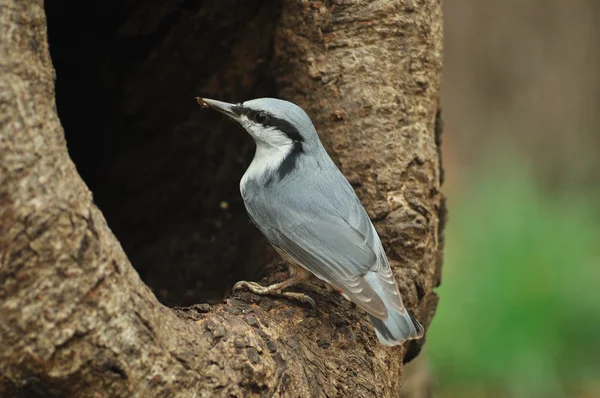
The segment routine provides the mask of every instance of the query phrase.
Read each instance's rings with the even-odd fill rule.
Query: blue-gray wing
[[[351,300],[370,314],[380,319],[387,319],[388,311],[385,307],[403,312],[404,308],[395,280],[377,234],[364,209],[360,204],[352,208],[347,219],[334,215],[310,218],[305,214],[288,215],[287,219],[303,220],[295,225],[286,225],[285,229],[272,229],[265,231],[272,241],[276,245],[309,271],[342,292]],[[379,288],[371,285],[365,277],[370,272],[371,280],[379,284]],[[375,290],[383,293],[377,294]]]

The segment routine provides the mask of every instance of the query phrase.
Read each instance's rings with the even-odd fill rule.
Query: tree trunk
[[[440,283],[445,208],[440,186],[443,178],[439,151],[441,128],[438,103],[442,57],[441,0],[369,1],[222,1],[190,2],[185,0],[108,2],[79,5],[75,2],[30,0],[0,0],[0,396],[58,397],[331,396],[398,396],[403,363],[417,355],[424,339],[395,348],[381,347],[364,313],[344,299],[311,282],[299,288],[317,301],[317,314],[297,302],[242,293],[226,296],[233,282],[240,279],[279,278],[276,256],[248,220],[237,190],[239,179],[252,156],[252,140],[219,117],[200,110],[194,102],[195,94],[236,102],[259,96],[277,96],[297,103],[310,114],[327,149],[355,188],[381,236],[407,305],[427,327],[438,303],[433,289]],[[54,65],[57,71],[56,106]],[[52,58],[48,47],[46,14]]]

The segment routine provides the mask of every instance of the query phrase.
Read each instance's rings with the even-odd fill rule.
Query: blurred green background
[[[434,383],[434,397],[600,397],[600,22],[600,0],[454,0],[445,2],[445,59],[442,96],[442,108],[446,127],[444,137],[444,163],[447,179],[444,187],[450,210],[439,308],[429,331],[425,354],[426,366]]]

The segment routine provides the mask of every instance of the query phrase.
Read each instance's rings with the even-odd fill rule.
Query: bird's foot
[[[313,314],[316,314],[316,304],[314,300],[308,295],[303,293],[293,292],[281,292],[281,296],[285,297],[306,303],[307,303],[311,306]]]
[[[280,296],[304,302],[310,304],[314,312],[316,313],[316,302],[309,296],[307,294],[294,292],[287,292],[281,291],[285,288],[297,283],[303,279],[296,277],[286,281],[267,286],[263,286],[255,282],[241,281],[237,282],[233,287],[233,291],[244,289],[246,289],[258,295],[267,295]]]
[[[269,288],[273,285],[265,287],[255,282],[245,281],[239,281],[233,286],[232,290],[235,291],[246,289],[256,294],[265,295],[271,293]]]

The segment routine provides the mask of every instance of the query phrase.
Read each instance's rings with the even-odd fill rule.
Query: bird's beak
[[[213,109],[228,116],[237,121],[240,117],[239,113],[234,111],[234,108],[237,106],[234,104],[228,103],[206,98],[196,97],[197,102],[203,107]]]

